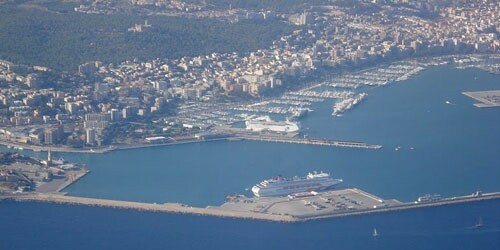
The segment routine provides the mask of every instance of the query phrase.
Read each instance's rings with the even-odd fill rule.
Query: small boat
[[[374,228],[372,236],[375,237],[379,236],[378,235],[376,228]]]
[[[477,223],[474,225],[470,227],[467,227],[467,229],[476,230],[474,229],[479,229],[483,227],[483,221],[481,215],[478,219]]]
[[[479,217],[478,221],[474,226],[475,229],[481,228],[483,225],[482,217]]]

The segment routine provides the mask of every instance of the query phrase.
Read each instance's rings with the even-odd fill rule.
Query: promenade
[[[20,148],[30,150],[37,152],[44,151],[60,152],[83,153],[104,153],[112,151],[143,148],[195,143],[217,141],[229,141],[246,140],[270,142],[289,143],[311,145],[341,147],[367,149],[381,149],[382,145],[369,144],[362,142],[340,141],[325,139],[305,139],[280,135],[272,135],[266,134],[260,135],[250,134],[237,134],[226,137],[206,139],[195,138],[179,141],[171,141],[159,143],[144,143],[122,144],[116,144],[104,147],[94,148],[81,148],[81,149],[64,146],[49,146],[33,145],[21,143],[17,143],[4,140],[0,140],[0,145],[6,146],[19,149]]]

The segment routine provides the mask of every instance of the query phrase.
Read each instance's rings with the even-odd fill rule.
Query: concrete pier
[[[125,201],[102,199],[68,196],[57,194],[29,193],[31,194],[7,195],[0,196],[0,200],[28,201],[43,202],[57,203],[61,204],[93,206],[137,210],[142,211],[159,212],[176,213],[211,216],[222,217],[228,217],[246,219],[255,219],[282,222],[293,222],[298,220],[290,216],[282,215],[263,214],[241,211],[226,211],[214,208],[207,208],[193,207],[177,203],[170,203],[160,204]]]
[[[273,136],[259,136],[245,135],[243,136],[241,135],[237,137],[245,140],[264,141],[268,142],[289,143],[324,146],[343,147],[352,148],[369,149],[373,149],[377,150],[383,147],[380,145],[375,145],[369,144],[362,142],[358,142],[340,141],[324,139],[307,139],[293,138]]]
[[[479,108],[492,107],[500,107],[500,90],[492,90],[490,91],[485,91],[467,92],[463,92],[461,93],[480,102],[473,105]]]
[[[286,197],[273,197],[249,198],[242,196],[237,196],[220,206],[203,208],[174,203],[159,204],[78,197],[55,194],[30,193],[16,194],[6,194],[0,195],[0,202],[5,200],[22,201],[49,202],[62,204],[94,206],[156,212],[177,213],[196,215],[264,220],[278,222],[298,222],[311,220],[368,214],[446,205],[495,199],[500,199],[500,192],[447,198],[425,203],[403,203],[394,199],[386,200],[358,189],[345,189],[298,196],[292,198]]]

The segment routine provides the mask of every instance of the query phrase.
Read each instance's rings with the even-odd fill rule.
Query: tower
[[[51,151],[49,148],[47,158],[47,165],[50,165],[52,162]]]

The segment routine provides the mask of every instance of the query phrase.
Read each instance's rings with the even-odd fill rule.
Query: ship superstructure
[[[268,131],[284,133],[288,133],[297,132],[300,130],[298,122],[284,121],[274,121],[269,118],[269,116],[264,116],[252,119],[245,120],[246,129],[258,132],[263,131]]]
[[[313,172],[304,177],[296,177],[289,179],[279,176],[273,179],[265,180],[260,183],[253,186],[252,191],[256,197],[274,196],[285,196],[291,194],[310,191],[318,191],[327,189],[342,182],[342,179],[334,179],[327,173],[320,172],[322,173]]]

